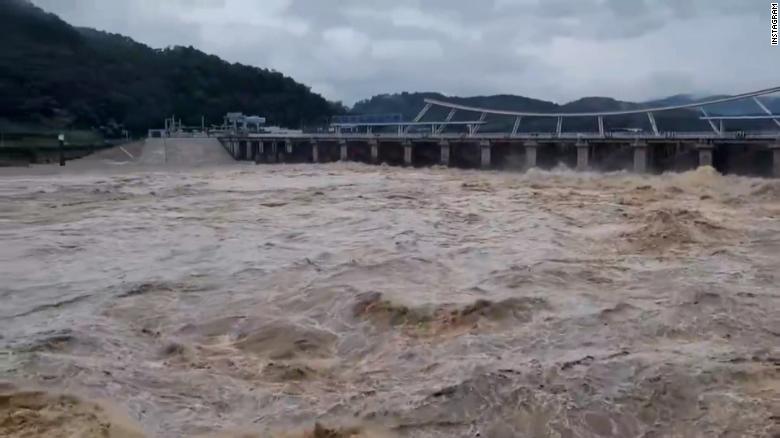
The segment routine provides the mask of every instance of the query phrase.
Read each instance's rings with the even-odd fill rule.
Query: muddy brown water
[[[49,436],[64,405],[54,396],[36,395],[32,407],[27,386],[80,396],[71,412],[92,412],[80,430],[103,432],[106,422],[90,403],[96,401],[121,412],[147,437],[232,436],[585,437],[773,437],[780,432],[780,181],[718,176],[711,168],[677,175],[583,174],[567,171],[508,173],[335,164],[262,166],[242,165],[181,169],[146,168],[135,165],[58,170],[16,170],[0,174],[0,378],[14,384],[0,391],[0,436]]]

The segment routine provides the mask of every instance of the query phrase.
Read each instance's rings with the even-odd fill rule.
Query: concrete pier
[[[369,142],[371,151],[370,150],[371,162],[374,163],[378,163],[379,159],[379,142],[376,140],[372,140]]]
[[[713,166],[713,145],[705,143],[701,143],[696,145],[696,149],[698,150],[699,160],[699,167],[709,166]]]
[[[343,139],[340,143],[340,160],[343,161],[347,161],[348,159],[348,149],[347,142]]]
[[[245,156],[244,157],[243,151],[245,148],[245,142],[243,141],[238,141],[237,144],[236,152],[235,153],[236,159],[241,160],[243,160]]]
[[[536,141],[529,141],[524,144],[525,148],[525,159],[526,163],[525,164],[527,169],[533,168],[537,166],[538,149],[539,145]]]
[[[577,162],[576,169],[580,171],[588,170],[589,165],[589,152],[590,146],[587,142],[583,141],[578,141],[575,145],[577,149]]]
[[[280,142],[278,141],[274,141],[272,142],[271,151],[271,156],[269,160],[270,163],[278,163],[279,161],[279,154]]]
[[[487,169],[491,167],[491,143],[488,139],[480,142],[481,158],[481,166],[483,169]]]
[[[648,169],[648,165],[647,142],[637,142],[633,144],[634,162],[634,171],[637,173],[646,173]]]
[[[517,139],[453,137],[422,137],[416,140],[402,137],[355,136],[349,138],[325,134],[310,136],[228,136],[220,139],[221,144],[234,159],[259,163],[314,163],[354,160],[367,163],[385,163],[398,166],[429,166],[439,164],[458,168],[509,169],[542,167],[547,168],[563,163],[579,170],[596,169],[605,171],[632,170],[637,173],[677,171],[686,171],[699,166],[715,166],[718,171],[729,174],[780,177],[780,142],[777,138],[765,139],[712,140],[703,137],[682,139],[629,137],[592,139],[582,137],[563,139],[536,137]]]
[[[443,141],[439,143],[440,147],[440,164],[444,166],[450,166],[450,143],[447,141]]]

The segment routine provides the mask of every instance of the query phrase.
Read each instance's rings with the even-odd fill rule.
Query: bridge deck
[[[554,133],[484,133],[473,135],[462,133],[443,133],[439,134],[423,133],[407,133],[399,135],[398,133],[344,133],[340,134],[324,133],[282,133],[225,135],[226,138],[233,138],[249,140],[278,140],[305,141],[309,140],[328,141],[368,141],[372,140],[385,141],[447,141],[466,142],[495,141],[529,141],[533,140],[545,142],[575,141],[579,140],[596,143],[605,142],[628,142],[632,141],[659,142],[679,141],[720,142],[780,142],[780,132],[776,131],[756,132],[729,132],[718,134],[710,132],[685,132],[663,133],[656,135],[652,133],[607,133],[603,136],[598,133],[563,133],[559,135]]]

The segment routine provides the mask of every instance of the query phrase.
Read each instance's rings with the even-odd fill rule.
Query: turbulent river
[[[498,173],[437,168],[413,169],[338,163],[326,165],[229,166],[169,169],[140,167],[0,171],[0,380],[0,436],[229,437],[774,437],[780,428],[780,181],[721,176],[710,169],[664,176],[582,173],[565,170]]]

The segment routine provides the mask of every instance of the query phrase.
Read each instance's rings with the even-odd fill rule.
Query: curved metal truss
[[[658,136],[660,132],[653,113],[685,109],[697,109],[702,113],[700,119],[708,122],[714,133],[721,136],[724,132],[724,120],[772,120],[780,128],[780,114],[773,114],[758,97],[780,92],[780,87],[774,87],[717,99],[686,104],[617,111],[589,112],[565,112],[549,113],[503,110],[464,105],[435,99],[425,99],[426,105],[414,121],[419,122],[432,107],[442,107],[450,110],[447,120],[448,123],[453,117],[456,111],[472,112],[481,114],[478,122],[483,123],[488,115],[508,116],[516,118],[511,135],[516,135],[524,117],[557,118],[556,132],[560,136],[562,132],[564,119],[580,117],[594,117],[598,119],[599,133],[604,136],[604,118],[608,117],[641,114],[645,114],[648,118],[654,134]],[[712,116],[708,113],[706,108],[714,105],[743,100],[752,99],[765,115],[723,116]],[[480,127],[476,126],[470,129],[470,134],[474,135]],[[715,124],[715,120],[719,122],[719,126]]]
[[[619,111],[593,112],[565,113],[549,113],[527,112],[510,111],[468,106],[434,99],[425,99],[426,104],[443,107],[451,109],[498,115],[530,117],[598,117],[626,115],[668,111],[682,109],[706,107],[727,102],[737,101],[780,92],[780,87],[775,87],[767,89],[706,101],[680,105],[629,110]]]

